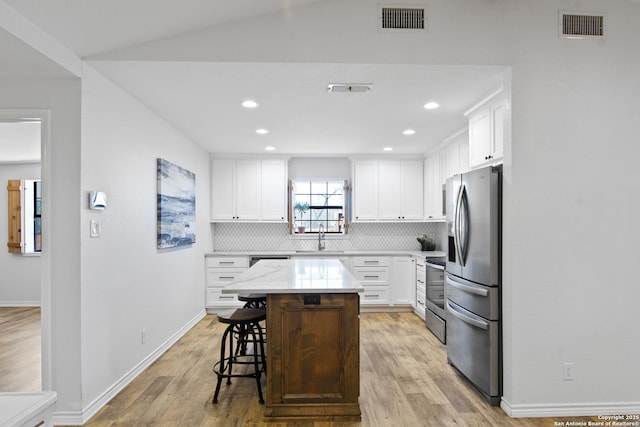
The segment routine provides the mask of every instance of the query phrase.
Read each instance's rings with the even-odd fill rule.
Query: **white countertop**
[[[0,393],[0,426],[4,427],[23,426],[35,416],[51,408],[55,404],[57,397],[57,393],[50,391],[43,392],[6,392]],[[49,421],[43,425],[51,425]]]
[[[236,277],[231,283],[222,289],[221,293],[259,293],[263,294],[276,293],[357,293],[364,292],[364,288],[358,281],[338,259],[324,258],[296,258],[284,260],[262,260]]]
[[[335,251],[329,249],[325,250],[300,250],[266,251],[262,250],[246,251],[216,251],[205,254],[206,257],[225,256],[287,256],[299,258],[300,257],[328,257],[355,256],[404,256],[429,257],[446,257],[446,252],[441,250],[435,251],[405,250],[390,250],[386,251],[374,250],[363,250]]]

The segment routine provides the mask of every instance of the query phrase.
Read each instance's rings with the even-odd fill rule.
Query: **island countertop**
[[[364,288],[342,263],[338,259],[315,258],[295,258],[282,260],[262,260],[247,270],[243,272],[220,291],[224,293],[296,294],[303,293],[359,293],[364,292]]]

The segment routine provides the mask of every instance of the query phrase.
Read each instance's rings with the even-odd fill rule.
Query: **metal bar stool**
[[[259,322],[266,319],[266,314],[264,310],[249,308],[241,308],[232,312],[218,313],[218,321],[229,325],[224,331],[221,342],[220,360],[214,364],[213,371],[217,376],[217,383],[212,402],[217,404],[222,378],[227,378],[227,384],[231,384],[231,378],[242,377],[256,379],[259,398],[259,403],[264,403],[261,385],[261,375],[266,369],[266,364],[264,346],[264,335]],[[247,371],[242,373],[233,373],[233,365],[248,365]],[[253,354],[247,354],[247,344],[253,344]],[[237,347],[234,352],[234,340],[238,340]],[[254,365],[251,371],[250,365]]]
[[[238,300],[244,302],[244,308],[255,308],[259,309],[266,310],[266,294],[238,294]]]
[[[266,300],[267,298],[265,294],[260,294],[250,293],[248,294],[240,294],[237,296],[238,300],[245,303],[243,308],[253,308],[267,311],[266,310]],[[238,348],[243,355],[246,351],[246,343],[245,343],[247,335],[243,333],[242,326],[238,337],[238,341],[239,345]],[[263,327],[263,332],[266,336],[266,324]]]

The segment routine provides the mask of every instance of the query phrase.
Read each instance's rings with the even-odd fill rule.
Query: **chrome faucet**
[[[324,224],[320,224],[319,226],[318,239],[318,250],[324,250],[325,248],[325,239]]]

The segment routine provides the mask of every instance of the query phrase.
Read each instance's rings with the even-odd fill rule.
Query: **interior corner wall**
[[[75,411],[81,407],[80,364],[80,233],[79,225],[80,163],[80,80],[75,78],[33,79],[0,79],[0,108],[48,111],[50,116],[48,126],[48,133],[42,161],[43,209],[42,224],[43,236],[43,251],[41,256],[43,359],[43,389],[57,391],[56,411]]]
[[[0,306],[40,306],[41,280],[41,255],[29,256],[9,253],[4,244],[8,239],[8,232],[6,224],[8,223],[7,198],[6,184],[8,180],[25,179],[40,179],[40,172],[41,168],[39,163],[26,163],[22,164],[0,164],[0,183],[2,190],[0,194],[0,242],[2,242],[2,250],[0,250],[0,269],[2,273],[0,279]]]
[[[144,362],[193,319],[204,314],[204,254],[212,249],[209,221],[209,154],[86,63],[82,85],[82,153],[81,218],[80,223],[82,247],[82,365],[83,409],[87,409],[97,399],[105,399],[111,388],[135,368]],[[157,248],[157,158],[162,158],[194,173],[196,178],[196,243],[185,247],[161,250]],[[108,206],[102,211],[88,209],[88,193],[93,190],[106,192]],[[90,238],[90,221],[100,222],[101,234],[99,238]],[[145,342],[140,338],[145,330]]]

